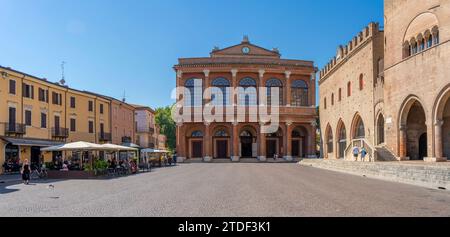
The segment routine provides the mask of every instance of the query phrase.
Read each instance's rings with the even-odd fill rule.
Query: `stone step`
[[[308,166],[359,175],[387,180],[400,182],[434,188],[441,188],[450,189],[450,166],[440,166],[428,164],[410,164],[398,162],[357,162],[337,160],[317,160],[305,159],[298,163],[301,165]]]

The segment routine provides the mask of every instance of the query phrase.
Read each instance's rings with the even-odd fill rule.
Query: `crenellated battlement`
[[[349,41],[347,45],[343,46],[343,45],[338,46],[336,56],[331,59],[320,71],[319,74],[320,80],[325,77],[338,65],[343,61],[352,55],[353,52],[357,50],[364,45],[367,41],[371,40],[373,36],[379,33],[380,31],[379,23],[371,22],[368,26],[363,29],[357,36],[353,37],[351,41]]]

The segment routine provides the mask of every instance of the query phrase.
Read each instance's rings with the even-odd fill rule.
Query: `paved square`
[[[291,164],[239,164],[183,164],[176,167],[157,169],[150,173],[108,180],[80,180],[50,181],[27,186],[20,184],[0,184],[0,216],[175,216],[291,216],[450,216],[450,192],[370,179]],[[48,184],[53,184],[55,188],[49,189]]]

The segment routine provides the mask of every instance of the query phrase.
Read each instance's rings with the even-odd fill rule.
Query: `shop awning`
[[[139,150],[140,146],[139,145],[132,143],[123,143],[122,146],[124,146],[134,148],[138,148]]]
[[[64,144],[64,143],[56,141],[44,140],[33,139],[17,138],[2,137],[3,140],[14,145],[23,146],[28,146],[45,147],[56,146]]]

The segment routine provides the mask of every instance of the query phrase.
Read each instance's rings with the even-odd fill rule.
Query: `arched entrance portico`
[[[292,153],[292,157],[297,158],[304,158],[306,157],[307,149],[308,132],[306,128],[302,126],[298,126],[293,129],[291,137],[292,138],[291,145]]]
[[[450,134],[450,84],[438,95],[438,100],[436,101],[433,125],[434,125],[434,152],[433,156],[436,161],[446,161],[450,155],[450,136],[447,134]]]
[[[341,119],[338,124],[337,131],[337,150],[338,148],[337,157],[339,159],[344,159],[345,157],[345,151],[347,147],[347,136],[345,124],[344,124]]]
[[[377,119],[376,132],[377,130],[376,139],[376,144],[379,145],[384,144],[385,142],[385,121],[384,117],[382,113],[380,113]]]
[[[222,159],[229,158],[230,156],[230,134],[227,128],[225,127],[219,127],[214,130],[213,137],[213,143],[214,149],[213,147],[214,154],[214,158],[217,159]]]
[[[256,146],[256,131],[252,128],[250,127],[246,127],[241,131],[240,136],[240,157],[243,158],[255,158],[257,157]]]
[[[408,159],[413,160],[422,160],[428,156],[427,145],[427,135],[426,114],[421,102],[415,97],[411,97],[404,104],[400,117],[400,129],[399,136],[400,140],[399,153],[402,160]]]
[[[333,142],[334,144],[333,138],[333,134],[331,126],[328,123],[325,135],[325,154],[325,158],[329,159],[330,158],[331,158],[334,151],[333,148]]]
[[[203,139],[204,135],[203,131],[199,130],[194,130],[188,134],[188,145],[189,143],[188,150],[189,158],[203,158]]]
[[[281,147],[283,135],[283,132],[280,127],[277,132],[271,134],[267,134],[266,137],[266,157],[269,158],[274,158],[275,154],[277,154],[279,158],[280,156],[281,158],[280,152],[281,154]]]

